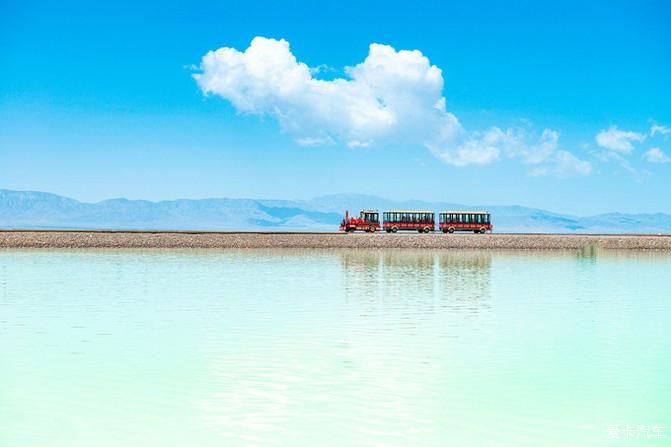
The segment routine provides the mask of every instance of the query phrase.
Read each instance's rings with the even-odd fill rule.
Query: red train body
[[[362,210],[359,217],[349,217],[348,211],[345,212],[345,216],[340,225],[340,231],[350,232],[359,231],[374,232],[380,230],[379,213],[377,210]]]
[[[436,230],[435,219],[435,213],[431,211],[417,210],[392,210],[383,212],[383,224],[380,226],[379,214],[378,210],[362,210],[359,217],[350,217],[347,211],[340,225],[340,231],[351,232],[357,231],[376,232],[382,228],[389,233],[395,233],[400,230],[415,231],[422,233],[429,233]],[[493,228],[491,221],[491,216],[488,212],[480,211],[445,211],[439,213],[438,229],[444,233],[453,233],[459,231],[464,231],[480,233],[492,232]]]
[[[395,232],[402,230],[416,231],[426,233],[435,231],[434,213],[432,211],[400,210],[391,210],[383,213],[384,222],[383,227],[386,232]]]
[[[491,223],[491,216],[489,213],[480,211],[446,211],[439,214],[439,229],[444,233],[453,233],[456,231],[470,231],[483,234],[487,232],[492,232],[493,226]]]

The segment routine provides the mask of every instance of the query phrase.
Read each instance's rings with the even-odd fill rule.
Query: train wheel
[[[486,229],[484,228],[480,228],[479,232],[481,233],[479,234],[484,234],[486,233]]]
[[[395,226],[391,228],[391,232],[396,233],[398,230],[399,229]]]
[[[449,227],[451,228],[448,228],[448,232],[451,234],[454,233],[455,229],[453,227]]]
[[[376,230],[377,229],[373,226],[370,226],[369,228],[369,232],[374,233]]]
[[[423,232],[428,234],[430,232],[430,228],[428,227],[424,227]]]

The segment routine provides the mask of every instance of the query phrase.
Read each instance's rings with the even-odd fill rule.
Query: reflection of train
[[[383,212],[383,220],[382,229],[389,233],[395,233],[400,230],[411,230],[423,233],[428,233],[436,230],[435,225],[435,215],[433,211],[415,210],[392,210]],[[484,211],[445,211],[439,213],[439,222],[438,229],[444,233],[453,233],[457,231],[466,231],[483,234],[492,231],[491,215]],[[347,210],[340,226],[341,231],[350,232],[359,231],[374,232],[380,230],[379,212],[375,210],[362,210],[359,217],[350,217]]]

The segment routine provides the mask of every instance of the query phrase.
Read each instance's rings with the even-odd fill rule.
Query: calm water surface
[[[671,254],[611,252],[556,253],[393,251],[6,251],[0,252],[0,447],[158,446],[530,446],[671,445]]]

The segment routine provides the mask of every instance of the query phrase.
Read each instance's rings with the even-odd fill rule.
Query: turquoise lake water
[[[269,446],[671,446],[671,254],[609,251],[562,252],[422,251],[108,251],[0,251],[0,447]]]

